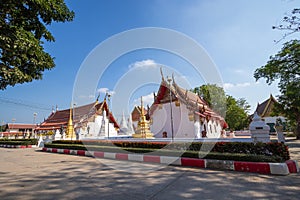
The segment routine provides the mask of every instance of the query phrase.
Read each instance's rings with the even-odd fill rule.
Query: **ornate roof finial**
[[[163,83],[165,81],[162,69],[162,67],[160,67],[160,71]]]
[[[189,98],[188,97],[188,90],[186,88],[185,95],[185,99]]]
[[[155,101],[157,96],[155,92],[153,92],[154,101]]]
[[[97,104],[99,101],[100,95],[100,91],[97,97],[96,102]]]
[[[174,72],[173,74],[172,72],[172,79],[174,85],[175,83]]]

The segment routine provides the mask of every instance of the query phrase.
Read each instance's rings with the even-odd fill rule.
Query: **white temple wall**
[[[265,117],[261,118],[266,122],[264,123],[272,123],[276,124],[276,121],[279,117],[282,121],[283,122],[287,121],[286,120],[284,117],[280,116],[275,116],[273,117]]]
[[[195,115],[194,120],[190,121],[189,118],[189,111],[184,104],[181,103],[180,106],[177,107],[173,101],[172,106],[173,120],[174,138],[202,138],[202,132],[205,128],[207,132],[207,138],[216,138],[220,137],[221,132],[222,128],[218,120],[211,119],[208,123],[206,119],[202,125],[200,122],[199,116]],[[162,108],[156,108],[155,112],[151,115],[152,123],[150,127],[151,132],[154,133],[154,137],[158,138],[162,138],[162,134],[165,130],[167,133],[167,137],[170,138],[172,137],[171,124],[170,103],[162,104]]]
[[[83,128],[80,128],[79,135],[80,133],[80,138],[95,138],[99,137],[100,128],[101,128],[103,121],[103,116],[97,115],[95,118],[94,122],[89,122],[87,123],[87,127]],[[108,137],[108,133],[109,135],[109,137],[113,137],[117,136],[117,132],[115,128],[113,123],[108,123],[108,119],[105,119],[105,136],[103,137]],[[89,130],[88,132],[88,128],[89,126]],[[109,130],[108,132],[108,128],[109,126]]]
[[[185,105],[176,106],[174,102],[172,102],[173,129],[174,137],[175,138],[193,138],[195,137],[194,128],[194,121],[190,121],[188,118],[188,110],[187,110]],[[160,105],[163,107],[161,109],[159,108],[156,109],[151,117],[152,121],[152,123],[150,127],[151,132],[154,133],[155,138],[162,138],[162,134],[165,130],[167,133],[167,137],[170,138],[172,137],[171,124],[171,118],[170,103]]]

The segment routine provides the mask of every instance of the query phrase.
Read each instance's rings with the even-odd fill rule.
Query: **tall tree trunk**
[[[300,139],[300,119],[298,119],[297,122],[296,135],[297,139]]]

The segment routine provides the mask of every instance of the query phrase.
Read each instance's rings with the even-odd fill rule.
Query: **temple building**
[[[37,129],[40,134],[45,134],[49,133],[58,140],[61,136],[61,139],[83,139],[96,138],[115,137],[118,135],[119,125],[115,119],[113,115],[109,110],[108,105],[105,98],[103,102],[98,102],[98,100],[93,103],[77,107],[58,111],[53,111],[47,119],[43,122],[40,125]]]
[[[223,129],[227,128],[227,124],[223,118],[212,110],[203,99],[196,94],[180,87],[175,82],[174,78],[165,80],[162,73],[162,80],[156,96],[154,93],[154,102],[150,108],[149,113],[151,125],[151,132],[154,133],[154,138],[218,138],[220,135]]]
[[[282,116],[274,116],[273,114],[274,104],[278,102],[277,101],[273,96],[274,95],[270,94],[270,97],[266,100],[261,103],[258,103],[255,112],[261,117],[263,121],[270,126],[270,131],[271,133],[275,133],[276,131],[274,127],[277,119],[281,119],[281,120],[283,124],[283,130],[287,129],[286,128],[286,118]]]
[[[9,123],[2,126],[1,127],[0,137],[13,138],[32,138],[36,135],[34,135],[34,131],[37,126],[34,124],[13,123]]]

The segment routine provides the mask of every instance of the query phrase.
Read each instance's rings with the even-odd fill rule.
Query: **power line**
[[[32,102],[28,102],[28,101],[26,102],[22,100],[19,100],[10,98],[0,97],[0,103],[4,103],[11,104],[18,106],[30,108],[41,110],[50,111],[52,110],[46,105],[43,105],[38,103]]]

